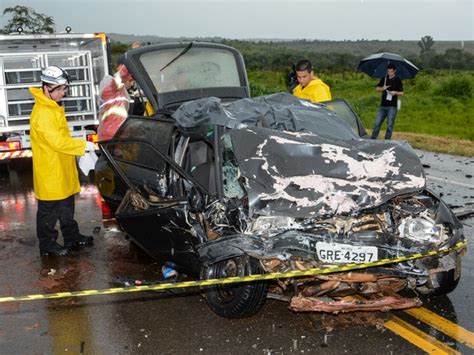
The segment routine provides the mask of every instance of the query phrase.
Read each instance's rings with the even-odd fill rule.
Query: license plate
[[[378,251],[377,247],[369,246],[358,246],[336,243],[316,242],[316,248],[319,260],[326,262],[341,263],[364,263],[378,260]]]

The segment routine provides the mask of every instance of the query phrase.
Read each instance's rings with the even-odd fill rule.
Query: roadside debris
[[[176,278],[178,277],[178,273],[174,268],[175,265],[174,264],[170,262],[166,262],[164,266],[163,264],[162,270],[162,274],[164,279],[171,279]]]
[[[325,313],[321,315],[314,313],[310,313],[308,314],[316,330],[323,330],[328,333],[348,327],[361,326],[368,327],[372,326],[380,330],[384,328],[384,322],[391,317],[390,313],[379,312],[375,311],[374,312],[356,311],[357,312],[333,314]],[[324,343],[327,343],[327,337],[331,337],[327,333],[326,335]]]
[[[421,300],[417,298],[407,298],[388,296],[373,300],[330,300],[322,298],[308,297],[301,297],[297,296],[292,298],[290,305],[290,309],[300,312],[309,312],[313,311],[333,313],[359,311],[373,311],[378,310],[386,312],[392,309],[402,309],[421,306],[422,304]]]
[[[453,207],[453,212],[456,216],[456,217],[460,219],[465,218],[473,214],[474,214],[474,202],[469,202],[470,203],[466,203],[464,206],[458,207]]]
[[[120,277],[110,283],[113,285],[124,287],[138,286],[145,285],[154,285],[160,283],[158,282],[153,282],[144,280],[128,278],[124,277]]]

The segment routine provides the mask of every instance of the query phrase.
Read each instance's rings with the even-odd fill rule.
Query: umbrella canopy
[[[388,64],[392,64],[396,66],[397,76],[401,79],[409,79],[414,78],[419,69],[412,63],[401,56],[397,54],[385,52],[386,53],[381,53],[373,54],[363,59],[359,62],[358,69],[359,70],[375,78],[381,78],[385,76],[387,72],[387,68]]]

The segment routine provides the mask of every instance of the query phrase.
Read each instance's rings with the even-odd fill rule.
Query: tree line
[[[343,72],[356,70],[359,61],[369,53],[362,54],[363,50],[367,51],[367,44],[371,42],[377,43],[381,41],[366,41],[348,42],[350,48],[359,47],[359,49],[350,51],[344,51],[345,41],[332,45],[330,41],[311,41],[305,40],[274,42],[251,41],[219,39],[214,41],[238,48],[243,54],[247,67],[252,70],[289,71],[292,64],[301,59],[309,59],[318,71]],[[435,49],[436,41],[430,36],[423,36],[417,44],[419,48],[419,55],[412,52],[405,57],[423,70],[430,69],[474,70],[474,54],[462,48],[448,48],[439,54]],[[54,33],[55,20],[50,16],[36,12],[33,8],[18,5],[3,9],[3,15],[11,16],[11,18],[0,32],[7,33],[16,32],[20,27],[24,33]],[[112,63],[116,64],[116,59],[128,49],[128,44],[114,43],[111,45]],[[325,51],[317,50],[324,43]],[[377,52],[391,51],[380,48]],[[400,48],[403,52],[403,42]]]
[[[291,47],[287,44],[291,42],[275,42],[269,43],[222,39],[214,42],[216,42],[234,47],[240,51],[244,57],[247,68],[251,70],[264,70],[284,72],[290,72],[291,65],[302,59],[306,59],[310,60],[318,71],[335,72],[342,72],[355,71],[359,62],[365,55],[336,51],[324,52],[313,50],[306,45],[302,48],[298,47],[297,43],[291,43]],[[421,49],[418,55],[410,55],[405,57],[422,70],[431,69],[474,70],[474,54],[466,50],[458,48],[448,48],[441,54],[432,49],[433,40],[431,46]],[[130,48],[129,45],[124,43],[111,43],[111,50],[113,61]],[[417,43],[425,43],[421,41]]]
[[[280,71],[291,67],[291,65],[301,59],[309,59],[319,71],[340,72],[356,70],[358,63],[365,55],[351,53],[338,51],[324,52],[313,50],[306,44],[300,47],[295,43],[291,43],[291,47],[287,42],[273,42],[269,43],[242,41],[237,40],[223,40],[221,43],[234,47],[240,50],[244,56],[247,67],[251,69],[260,70],[271,70]],[[422,70],[431,69],[474,70],[474,55],[465,49],[457,48],[451,48],[447,49],[442,53],[437,53],[433,48],[435,42],[431,36],[425,36],[418,43],[421,52],[417,55],[411,54],[406,58]]]

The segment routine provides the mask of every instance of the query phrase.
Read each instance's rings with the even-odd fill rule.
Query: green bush
[[[419,77],[421,78],[416,78],[414,82],[413,80],[413,86],[419,91],[429,91],[432,87],[431,79],[427,77]]]
[[[455,76],[441,82],[438,86],[433,89],[433,95],[438,96],[456,98],[460,99],[472,97],[473,87],[470,81],[465,77]]]
[[[112,74],[114,73],[118,65],[118,60],[129,48],[128,44],[120,43],[113,43],[110,45],[111,57]]]
[[[423,72],[418,74],[415,80],[404,80],[405,97],[401,98],[402,102],[402,107],[397,116],[395,127],[395,131],[429,134],[437,136],[473,140],[474,134],[474,100],[466,99],[473,95],[473,89],[470,84],[474,79],[474,71],[462,71],[455,73],[448,71],[435,71],[431,76]],[[359,72],[334,73],[324,72],[321,76],[322,80],[330,84],[333,98],[342,98],[349,102],[360,117],[367,128],[371,128],[378,108],[380,104],[380,94],[373,90],[379,81]],[[253,97],[287,90],[284,84],[284,75],[282,71],[264,71],[252,70],[249,74],[249,80],[251,84],[251,93]],[[436,90],[437,96],[432,95]]]
[[[263,71],[253,70],[249,70],[248,74],[251,96],[254,97],[270,94],[274,93],[287,91],[285,79],[286,77],[283,72],[279,71],[268,71],[270,70]]]
[[[278,92],[278,91],[265,85],[264,85],[250,81],[250,91],[251,97],[255,97],[274,93]]]
[[[432,68],[426,68],[422,70],[424,74],[431,75],[435,74],[436,72],[436,70]]]
[[[330,78],[331,77],[327,77],[324,79],[320,78],[331,88],[332,87],[334,87],[334,82],[336,81]]]

